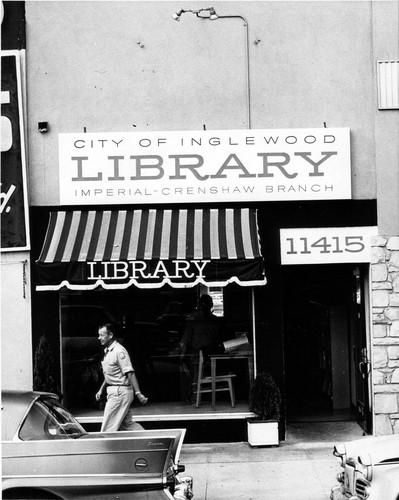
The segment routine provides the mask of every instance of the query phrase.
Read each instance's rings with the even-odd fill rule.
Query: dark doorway
[[[362,286],[363,278],[358,266],[342,264],[320,265],[283,266],[284,298],[284,342],[287,418],[289,422],[298,421],[366,419],[368,378],[358,371],[358,355],[364,351],[366,343],[365,308],[364,293]],[[359,414],[359,385],[362,390],[363,414]]]

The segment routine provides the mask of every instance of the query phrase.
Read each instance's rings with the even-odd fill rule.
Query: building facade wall
[[[379,235],[399,235],[399,133],[399,110],[377,110],[377,98],[375,98],[375,155],[377,182],[378,216]],[[375,61],[399,60],[399,6],[398,2],[373,2],[373,73],[377,70]],[[397,22],[386,22],[389,18]],[[376,93],[378,90],[375,77]]]
[[[399,182],[398,176],[399,156],[399,110],[376,111],[375,128],[378,216],[379,237],[373,241],[373,259],[371,268],[372,284],[372,344],[373,348],[372,367],[372,377],[374,400],[374,432],[378,435],[399,433],[399,403],[398,399],[399,389],[399,344],[398,340],[399,314],[398,262],[399,248],[398,194]],[[386,23],[387,15],[395,19],[399,19],[399,6],[397,2],[375,2],[373,5],[374,61],[399,59],[399,23]]]
[[[246,87],[245,30],[241,19],[202,20],[191,14],[184,14],[178,23],[170,15],[182,6],[177,2],[71,2],[63,2],[26,2],[28,30],[29,112],[31,203],[35,206],[58,205],[58,132],[105,132],[114,131],[232,129],[248,128]],[[373,68],[373,11],[371,2],[267,2],[216,2],[214,6],[219,15],[243,15],[248,21],[250,93],[252,128],[266,129],[328,127],[349,127],[351,131],[353,199],[374,199],[376,195],[375,144],[375,94]],[[37,125],[41,120],[49,123],[48,134],[38,134]],[[190,2],[186,8],[202,7],[202,3]],[[107,35],[102,29],[107,23]]]
[[[178,2],[55,2],[26,2],[27,49],[26,66],[27,72],[29,176],[29,199],[31,207],[59,207],[58,134],[65,132],[88,132],[244,129],[249,127],[263,129],[335,127],[349,127],[351,131],[352,195],[353,200],[377,200],[379,234],[385,235],[376,240],[372,266],[373,358],[373,403],[376,433],[399,432],[397,342],[396,237],[399,233],[399,184],[398,180],[399,134],[399,110],[379,111],[377,101],[376,61],[398,59],[398,5],[397,1],[301,2],[214,2],[218,15],[244,16],[248,23],[248,68],[245,50],[245,31],[242,19],[201,20],[187,13],[176,23],[170,15],[178,9],[204,7],[200,2],[190,1],[185,6]],[[15,322],[15,310],[4,306],[21,299],[21,291],[16,287],[11,298],[8,284],[20,282],[23,257],[19,254],[14,266],[2,266],[3,386],[31,388],[32,382],[32,353],[29,291],[23,296],[22,313]],[[9,379],[15,346],[24,348],[16,373]],[[38,123],[46,121],[49,126],[47,134],[38,132]],[[250,94],[246,90],[246,75],[250,76]],[[248,105],[251,111],[251,123],[248,122]]]
[[[1,351],[1,373],[2,389],[23,390],[32,388],[33,378],[32,345],[31,310],[30,256],[28,252],[12,252],[2,255],[1,270]]]

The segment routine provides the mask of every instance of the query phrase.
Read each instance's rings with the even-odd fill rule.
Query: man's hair
[[[200,297],[199,302],[199,308],[202,309],[205,307],[205,309],[210,310],[213,306],[213,301],[210,295],[206,294],[204,294]]]
[[[104,328],[106,328],[108,333],[111,333],[115,338],[116,334],[116,330],[115,326],[111,323],[104,323],[99,326],[99,329]]]

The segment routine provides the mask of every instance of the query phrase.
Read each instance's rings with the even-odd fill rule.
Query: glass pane
[[[61,298],[63,362],[63,383],[64,405],[74,413],[81,414],[81,410],[101,411],[105,402],[98,403],[94,398],[103,380],[101,362],[104,353],[98,339],[98,327],[105,322],[111,322],[117,325],[117,340],[125,346],[129,353],[143,393],[150,398],[150,405],[162,404],[171,405],[175,403],[185,406],[181,411],[193,412],[191,389],[196,389],[193,371],[188,359],[182,356],[181,343],[185,330],[197,308],[199,297],[206,292],[213,298],[213,309],[221,327],[217,352],[223,352],[225,348],[223,342],[230,340],[239,340],[235,348],[252,354],[252,318],[251,289],[234,285],[223,288],[209,288],[201,287],[182,289],[165,288],[154,290],[143,290],[132,287],[126,290],[98,290],[90,292],[63,292]],[[235,371],[235,383],[236,399],[247,403],[249,384],[248,358],[217,360],[218,371]],[[231,408],[229,396],[227,392],[218,394],[218,401],[226,403]],[[210,405],[211,399],[210,394],[204,394],[202,406]],[[248,342],[244,345],[241,338],[247,338]],[[141,410],[140,404],[135,400],[134,404]],[[163,411],[152,407],[154,411]]]
[[[81,425],[64,409],[54,400],[45,400],[41,401],[36,401],[32,406],[21,428],[19,435],[20,439],[28,440],[55,439],[73,437],[79,436],[86,433]]]

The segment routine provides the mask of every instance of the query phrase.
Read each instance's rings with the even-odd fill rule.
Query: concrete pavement
[[[233,443],[184,444],[180,460],[186,467],[186,474],[194,477],[194,499],[200,500],[328,500],[331,487],[336,483],[336,475],[340,470],[337,460],[332,454],[333,445],[337,442],[362,438],[363,432],[356,422],[314,422],[312,423],[288,424],[286,441],[280,443],[280,447],[253,448],[245,442]]]

